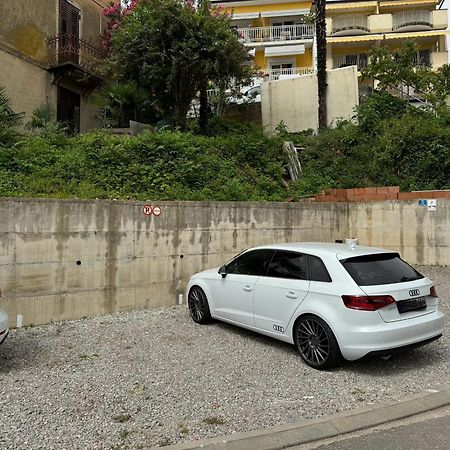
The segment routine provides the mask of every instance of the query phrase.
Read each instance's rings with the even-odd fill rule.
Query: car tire
[[[212,319],[211,316],[208,301],[206,295],[202,289],[198,286],[193,286],[190,290],[188,296],[188,306],[191,317],[196,323],[201,324],[205,324],[210,323]]]
[[[338,366],[342,359],[342,356],[336,339],[330,327],[320,318],[312,314],[308,314],[300,317],[297,321],[294,327],[294,342],[303,360],[310,366],[319,370],[326,370]]]

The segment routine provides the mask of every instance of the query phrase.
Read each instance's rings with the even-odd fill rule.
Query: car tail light
[[[352,309],[368,311],[375,311],[381,308],[390,304],[395,303],[394,297],[388,295],[372,296],[359,296],[343,295],[342,299],[346,307]]]
[[[434,286],[432,286],[430,290],[430,296],[433,297],[438,298],[438,296],[436,290]]]

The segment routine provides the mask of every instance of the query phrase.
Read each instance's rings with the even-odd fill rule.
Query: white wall
[[[262,83],[262,119],[263,125],[267,131],[272,132],[282,120],[291,132],[296,132],[309,129],[318,129],[317,75],[313,74],[290,79]],[[354,114],[354,109],[359,103],[357,70],[355,66],[328,70],[328,78],[327,113],[329,126],[335,124],[338,119],[351,119]]]

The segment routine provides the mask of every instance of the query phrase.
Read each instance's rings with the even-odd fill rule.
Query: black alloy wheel
[[[294,342],[303,360],[310,366],[316,369],[323,370],[329,369],[336,366],[342,358],[337,341],[332,331],[326,323],[318,317],[313,315],[305,315],[298,320],[294,328]]]
[[[205,293],[201,288],[197,286],[193,286],[189,292],[188,299],[188,305],[190,314],[194,322],[201,324],[206,324],[210,322],[211,318],[210,311],[207,298]]]

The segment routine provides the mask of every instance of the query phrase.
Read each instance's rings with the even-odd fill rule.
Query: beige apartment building
[[[24,122],[29,121],[33,111],[47,101],[55,107],[58,120],[65,122],[75,131],[84,132],[97,126],[96,109],[90,100],[90,94],[102,82],[98,72],[99,62],[103,57],[102,38],[104,23],[102,10],[109,2],[105,0],[23,0],[5,1],[1,0],[0,5],[0,86],[4,86],[15,111],[24,113]]]
[[[372,48],[382,46],[395,50],[402,46],[406,40],[413,40],[418,45],[417,64],[436,68],[448,63],[446,40],[448,21],[448,11],[443,8],[443,0],[387,0],[383,1],[339,0],[327,0],[326,10],[327,20],[327,48],[328,68],[338,68],[346,66],[355,65],[360,69],[366,65]]]

